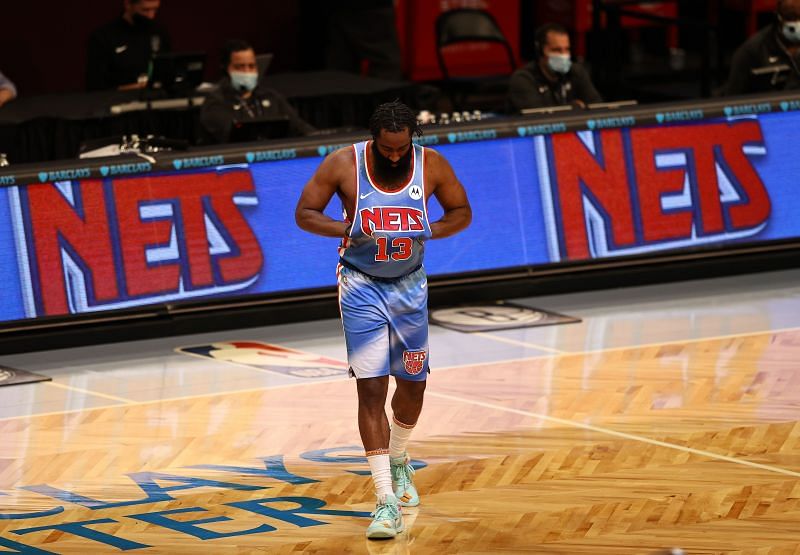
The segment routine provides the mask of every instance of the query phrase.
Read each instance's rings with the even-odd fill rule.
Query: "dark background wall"
[[[208,52],[206,80],[213,81],[219,77],[219,49],[226,38],[238,37],[250,41],[258,52],[274,52],[272,72],[322,69],[327,38],[326,20],[335,0],[163,0],[158,19],[171,33],[174,51],[204,51]],[[0,69],[18,85],[21,94],[27,96],[53,92],[71,92],[84,90],[86,44],[89,33],[97,27],[119,16],[122,10],[122,0],[86,0],[68,1],[4,0],[0,12],[3,29],[0,39]],[[704,20],[713,12],[719,25],[718,42],[723,61],[728,59],[733,49],[745,39],[744,12],[730,0],[678,0],[679,10],[683,17]],[[533,58],[533,36],[535,28],[542,23],[543,7],[560,7],[568,10],[576,3],[572,0],[502,0],[510,4],[518,1],[520,9],[520,53],[523,60]],[[701,32],[688,28],[681,31],[681,47],[698,54],[707,48]],[[664,28],[642,32],[638,39],[664,54]],[[474,0],[448,0],[451,7],[478,5]],[[430,0],[396,0],[402,10],[403,6]],[[762,26],[774,18],[767,12],[758,19]]]
[[[32,95],[49,92],[80,91],[84,89],[86,47],[88,36],[92,30],[120,15],[122,11],[122,0],[87,0],[67,1],[3,0],[1,16],[3,31],[0,35],[0,70],[17,84],[21,94]],[[274,67],[276,71],[295,68],[298,64],[300,32],[300,3],[296,0],[242,0],[216,1],[163,0],[158,18],[169,30],[175,51],[207,51],[209,55],[206,78],[211,81],[217,78],[219,67],[218,51],[225,39],[232,37],[244,38],[253,44],[257,52],[275,52]]]

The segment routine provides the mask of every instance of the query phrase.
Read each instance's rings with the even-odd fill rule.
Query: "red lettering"
[[[83,180],[76,188],[76,196],[80,198],[83,216],[79,215],[54,185],[49,184],[31,185],[26,188],[30,214],[30,224],[33,231],[33,240],[43,312],[46,316],[69,313],[61,249],[62,241],[68,244],[85,265],[89,274],[95,299],[102,301],[118,298],[118,291],[103,188],[101,180]]]
[[[602,163],[591,153],[576,134],[568,133],[552,135],[552,143],[558,193],[559,212],[561,216],[565,250],[564,254],[566,259],[585,259],[590,257],[588,234],[585,218],[583,201],[585,189],[608,215],[611,235],[615,246],[619,248],[636,242],[622,139],[620,130],[605,130],[594,136],[602,155]]]
[[[51,184],[28,186],[25,190],[31,226],[32,264],[41,296],[39,312],[46,315],[63,314],[70,312],[63,253],[73,257],[85,275],[86,303],[99,305],[121,299],[119,276],[124,273],[127,296],[141,297],[178,292],[181,285],[188,290],[246,281],[258,275],[263,265],[263,257],[259,243],[235,202],[235,195],[253,195],[254,187],[249,171],[244,170],[219,173],[123,178],[106,185],[100,180],[84,180],[73,187],[79,211]],[[211,256],[206,223],[206,214],[214,221],[230,247],[230,253]],[[106,197],[109,192],[113,194],[119,241],[116,251],[121,259],[121,267],[117,266]],[[173,244],[167,260],[148,259],[148,253]]]
[[[693,237],[693,229],[699,236],[713,236],[733,231],[752,229],[764,223],[771,212],[770,199],[762,181],[744,151],[745,146],[763,146],[763,137],[758,121],[748,120],[715,124],[630,129],[630,161],[636,177],[629,182],[621,130],[611,130],[593,134],[601,155],[593,156],[576,134],[553,135],[552,150],[556,175],[558,211],[562,221],[564,253],[567,259],[588,258],[591,229],[587,229],[584,204],[588,198],[600,208],[610,236],[610,250],[624,251],[625,246],[638,243],[664,243]],[[718,168],[725,172],[742,197],[739,202],[726,204],[722,201]],[[665,209],[665,198],[682,195],[687,176],[691,179],[691,197],[684,207]],[[641,222],[641,237],[635,238],[629,188],[635,185]],[[685,154],[684,167],[658,167],[658,155]]]
[[[376,208],[371,209],[361,209],[361,224],[362,232],[366,235],[371,236],[374,230],[382,230],[383,228],[381,213],[380,209]]]
[[[189,263],[190,284],[195,288],[211,286],[214,282],[205,219],[205,211],[203,205],[203,196],[206,192],[207,187],[197,185],[196,180],[194,183],[184,182],[175,183],[177,189],[174,195],[180,198],[180,212],[183,229],[185,250]],[[195,185],[195,192],[191,191],[192,185]],[[168,196],[172,195],[164,191]]]
[[[174,261],[149,264],[146,258],[146,249],[159,245],[163,246],[169,244],[175,215],[167,219],[142,221],[140,208],[146,204],[162,204],[161,199],[154,199],[154,192],[160,190],[156,182],[165,178],[140,177],[114,180],[113,189],[119,226],[120,244],[128,294],[133,297],[178,290],[181,267]]]
[[[723,210],[728,209],[733,230],[757,226],[767,219],[771,206],[765,187],[743,151],[744,145],[764,143],[760,128],[755,120],[698,126],[651,129],[636,129],[631,131],[643,219],[644,241],[655,241],[672,238],[690,238],[693,213],[699,214],[699,220],[694,222],[698,232],[705,235],[718,234],[727,231]],[[661,197],[664,193],[677,192],[682,189],[686,169],[654,170],[655,153],[659,150],[682,150],[688,153],[687,162],[693,170],[696,195],[694,210],[679,214],[662,214]],[[723,208],[717,171],[717,163],[725,164],[732,173],[730,177],[744,189],[747,202]]]
[[[215,179],[208,181],[206,190],[210,196],[212,209],[221,222],[234,244],[237,253],[221,256],[218,262],[223,281],[227,283],[244,281],[253,278],[262,270],[264,261],[260,245],[249,224],[234,201],[234,195],[244,193],[253,193],[255,189],[250,172],[245,170],[227,173],[215,174]],[[206,252],[208,252],[207,241],[206,242]]]
[[[244,281],[257,275],[263,265],[263,256],[258,241],[234,201],[235,194],[254,192],[254,186],[248,171],[237,171],[202,175],[178,175],[120,180],[115,183],[115,193],[120,215],[125,211],[133,221],[124,225],[130,228],[121,235],[129,294],[136,295],[177,291],[179,286],[180,268],[176,261],[168,264],[147,266],[145,249],[168,242],[171,229],[179,220],[182,224],[183,242],[179,245],[180,255],[188,260],[189,273],[188,280],[192,288],[215,285],[205,219],[206,210],[202,199],[208,199],[209,206],[232,242],[233,253],[218,258],[219,269],[223,283]],[[170,203],[179,213],[164,221],[140,221],[139,206],[155,203],[162,204]],[[129,181],[131,187],[148,193],[137,195],[127,193],[124,181]]]
[[[401,209],[394,207],[381,207],[383,226],[383,231],[399,231],[404,229],[401,226]]]
[[[684,190],[685,168],[656,168],[656,153],[660,151],[674,151],[682,147],[685,151],[686,138],[678,141],[671,131],[678,128],[631,129],[632,145],[643,231],[643,239],[648,242],[654,242],[691,236],[691,230],[693,217],[691,205],[682,211],[665,214],[662,208],[662,198],[669,194],[679,194]]]
[[[361,210],[361,227],[364,234],[370,235],[375,231],[385,231],[389,232],[408,231],[424,231],[423,216],[423,212],[414,208],[389,206],[391,207],[377,207]]]
[[[377,251],[375,258],[375,262],[387,262],[390,258],[397,261],[407,260],[412,256],[413,240],[407,237],[396,237],[391,240],[391,246],[394,250],[389,255],[389,239],[386,237],[376,237]]]
[[[755,121],[743,121],[731,126],[717,138],[722,142],[721,146],[725,161],[736,177],[748,199],[747,204],[737,204],[730,207],[729,212],[731,223],[734,228],[747,228],[754,227],[763,223],[767,220],[771,211],[771,202],[764,184],[743,151],[743,146],[750,144],[762,145],[764,141],[760,125]]]
[[[424,231],[423,214],[421,210],[415,209],[408,209],[409,225],[409,229],[412,231]]]

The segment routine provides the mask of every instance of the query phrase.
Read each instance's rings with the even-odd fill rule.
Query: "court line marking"
[[[0,417],[0,422],[10,421],[28,418],[55,416],[106,409],[121,408],[130,408],[154,404],[196,399],[233,394],[248,393],[288,388],[292,387],[330,382],[338,380],[318,380],[313,382],[304,383],[284,384],[273,386],[240,389],[201,394],[144,401],[132,401],[127,404],[102,405],[93,407],[82,408],[60,411],[56,411],[26,415],[21,415],[6,417]]]
[[[46,385],[71,391],[82,393],[88,395],[95,396],[121,402],[127,405],[135,403],[134,400],[85,389],[53,381],[49,381],[41,383],[47,384]],[[120,406],[118,405],[110,405],[113,406]]]
[[[791,327],[771,330],[754,331],[699,338],[683,339],[669,341],[649,343],[632,346],[622,346],[580,351],[558,351],[554,356],[559,357],[577,355],[602,354],[608,352],[613,352],[638,349],[645,349],[680,344],[690,344],[705,341],[717,341],[770,334],[800,332],[800,327]],[[521,346],[542,350],[547,350],[549,349],[533,343],[497,336],[489,333],[481,332],[480,335],[489,339],[505,343],[509,343]],[[478,335],[474,333],[470,335]]]
[[[124,405],[116,404],[41,413],[3,417],[0,417],[0,422],[30,418],[54,416],[114,408],[129,408],[146,405],[190,400],[232,394],[261,392],[266,391],[339,382],[350,381],[350,377],[337,376],[337,377],[268,386],[221,391],[177,397],[142,401],[133,400]],[[486,365],[520,363],[550,358],[548,354],[539,356],[507,359],[483,363],[476,363]],[[436,368],[432,371],[438,373],[444,371],[475,367],[475,362]]]
[[[538,360],[545,360],[583,354],[600,354],[607,351],[630,350],[659,346],[719,340],[731,338],[786,333],[800,331],[800,327],[793,327],[770,330],[764,330],[745,333],[694,339],[680,340],[670,342],[647,344],[640,346],[616,347],[605,350],[574,352],[566,352],[556,355],[542,355],[485,362],[469,363],[438,368],[432,371],[438,372],[481,365],[488,366],[518,362],[528,362]],[[319,379],[311,381],[226,391],[145,401],[132,401],[124,406],[131,407],[142,405],[188,400],[229,394],[246,393],[313,385],[338,381],[343,381],[350,378],[337,377],[332,379]],[[115,404],[61,411],[4,417],[0,417],[0,422],[31,418],[53,416],[111,408],[123,406]]]
[[[800,472],[763,464],[689,447],[683,446],[646,437],[601,427],[561,418],[485,402],[441,393],[427,391],[426,395],[502,411],[535,418],[562,425],[595,432],[602,434],[653,445],[750,467],[762,470],[800,478]]]
[[[516,346],[520,346],[532,348],[557,355],[570,354],[569,352],[553,348],[504,337],[485,332],[470,332],[469,335],[483,337],[490,340],[511,344]]]

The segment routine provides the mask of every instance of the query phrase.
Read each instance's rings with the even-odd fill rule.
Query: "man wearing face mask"
[[[123,0],[123,14],[115,20],[94,31],[89,38],[87,53],[87,90],[117,89],[122,90],[140,89],[146,86],[152,57],[159,53],[170,52],[170,43],[167,31],[154,20],[160,5],[160,0]]]
[[[567,30],[561,25],[549,23],[536,30],[536,51],[537,59],[512,74],[509,85],[509,95],[512,106],[517,110],[568,105],[583,107],[591,103],[602,102],[602,98],[595,88],[586,70],[579,64],[572,62],[571,57],[570,39]]]
[[[209,94],[202,107],[200,115],[200,122],[207,135],[207,142],[228,143],[234,126],[250,121],[270,119],[288,118],[288,131],[290,136],[300,136],[308,134],[316,129],[299,117],[296,112],[284,97],[273,89],[266,87],[261,81],[258,72],[255,52],[248,42],[236,39],[227,41],[222,51],[222,64],[226,74],[218,83],[214,91]]]
[[[800,18],[800,0],[778,0],[776,4],[777,21],[751,37],[739,47],[733,56],[729,78],[724,89],[724,95],[736,95],[775,91],[800,89]]]

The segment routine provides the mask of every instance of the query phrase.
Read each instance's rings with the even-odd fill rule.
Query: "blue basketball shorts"
[[[414,381],[425,380],[429,371],[428,358],[428,307],[427,280],[424,268],[419,269],[404,277],[391,281],[377,280],[340,264],[337,269],[339,292],[339,302],[351,375],[358,379],[391,375],[397,378]]]

